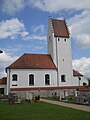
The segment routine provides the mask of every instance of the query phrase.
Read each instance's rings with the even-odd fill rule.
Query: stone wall
[[[27,98],[27,94],[30,93],[32,93],[32,97],[33,95],[34,97],[40,95],[40,97],[46,97],[59,96],[60,98],[60,99],[70,95],[75,95],[75,93],[76,89],[64,89],[62,90],[38,90],[24,91],[11,91],[11,93],[15,93],[19,96],[17,97],[21,99],[26,99]]]

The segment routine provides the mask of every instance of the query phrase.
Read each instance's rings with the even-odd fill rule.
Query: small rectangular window
[[[13,74],[12,77],[12,81],[17,81],[17,74]]]
[[[83,86],[87,86],[87,83],[83,82]]]
[[[58,41],[60,41],[60,38],[58,38]]]
[[[66,39],[63,40],[66,42]]]
[[[12,86],[17,86],[17,84],[13,84]]]
[[[66,82],[66,76],[65,75],[61,75],[61,82]]]

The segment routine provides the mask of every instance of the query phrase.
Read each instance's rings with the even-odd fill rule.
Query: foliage
[[[40,100],[40,95],[36,96],[35,95],[35,99],[36,101]]]
[[[0,103],[0,120],[68,120],[66,119],[71,120],[90,120],[90,113],[88,112],[81,111],[70,108],[54,105],[41,102],[32,103],[28,103],[24,101],[23,103],[19,104],[9,104],[9,103],[5,101],[6,102]]]
[[[53,100],[57,100],[58,101],[59,100],[59,96],[53,96]]]
[[[66,98],[69,100],[74,100],[75,98],[75,96],[74,95],[70,95]]]

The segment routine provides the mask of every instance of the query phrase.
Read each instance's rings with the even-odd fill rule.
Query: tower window
[[[87,86],[87,83],[83,82],[83,86]]]
[[[66,42],[66,39],[63,40]]]
[[[78,77],[79,80],[81,80],[81,77]]]
[[[12,81],[17,81],[17,74],[13,74],[12,77]]]
[[[50,85],[50,78],[49,74],[46,74],[45,77],[45,85]]]
[[[61,82],[66,82],[66,76],[65,75],[61,75]]]
[[[58,41],[60,41],[60,38],[58,38]]]
[[[34,85],[34,76],[35,75],[31,74],[29,76],[29,85],[32,86]]]
[[[17,86],[17,84],[13,84],[12,86]]]

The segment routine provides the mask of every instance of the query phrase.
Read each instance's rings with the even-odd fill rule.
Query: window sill
[[[28,85],[31,86],[35,86],[32,84]]]

